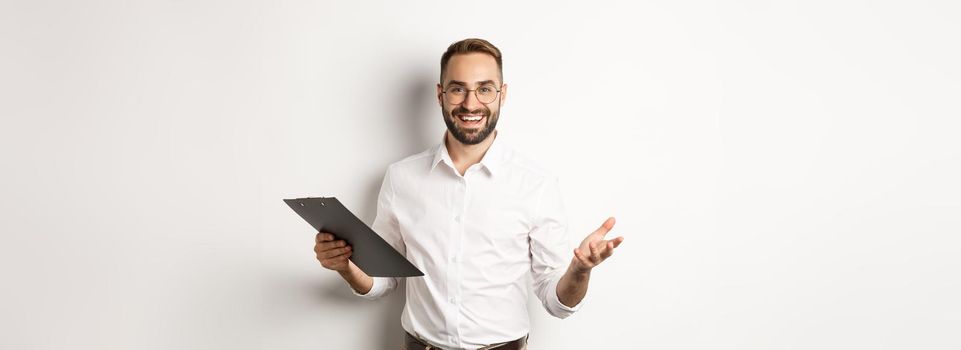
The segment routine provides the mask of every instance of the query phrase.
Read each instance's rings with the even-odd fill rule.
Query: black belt
[[[405,332],[406,336],[405,343],[407,350],[428,350],[435,349],[442,350],[442,348],[436,346],[428,343],[428,342],[417,337],[409,333]],[[503,343],[494,344],[483,347],[479,349],[515,350],[519,350],[524,349],[525,345],[526,345],[528,336],[527,335],[515,340]]]

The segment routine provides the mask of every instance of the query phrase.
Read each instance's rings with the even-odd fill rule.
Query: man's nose
[[[476,90],[474,91],[469,91],[465,97],[465,101],[463,103],[463,107],[470,111],[473,111],[484,106],[478,99],[476,94]]]

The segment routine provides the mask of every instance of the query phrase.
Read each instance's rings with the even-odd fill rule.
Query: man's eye
[[[448,91],[450,93],[460,94],[464,92],[464,89],[461,87],[451,87],[453,88],[449,88]]]
[[[490,87],[482,87],[479,89],[480,93],[487,94],[493,92],[493,89]]]

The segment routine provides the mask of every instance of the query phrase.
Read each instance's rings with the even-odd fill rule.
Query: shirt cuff
[[[578,311],[584,303],[583,298],[579,303],[572,307],[569,307],[560,302],[557,292],[557,286],[563,274],[558,274],[555,278],[551,280],[549,287],[550,295],[548,298],[548,307],[553,316],[563,319]]]
[[[360,294],[353,288],[348,285],[348,287],[354,295],[361,297],[368,300],[373,300],[378,298],[383,295],[388,288],[388,277],[372,277],[373,283],[371,289],[365,294]]]

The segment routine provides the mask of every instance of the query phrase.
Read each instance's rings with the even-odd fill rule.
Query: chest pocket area
[[[475,227],[478,234],[484,234],[485,238],[477,237],[479,241],[485,241],[498,251],[516,254],[528,251],[528,234],[531,230],[530,213],[531,209],[527,207],[526,202],[514,195],[499,194],[501,195],[482,196],[488,198],[480,198],[467,209],[475,211],[470,216],[474,222],[466,222],[465,224]]]

